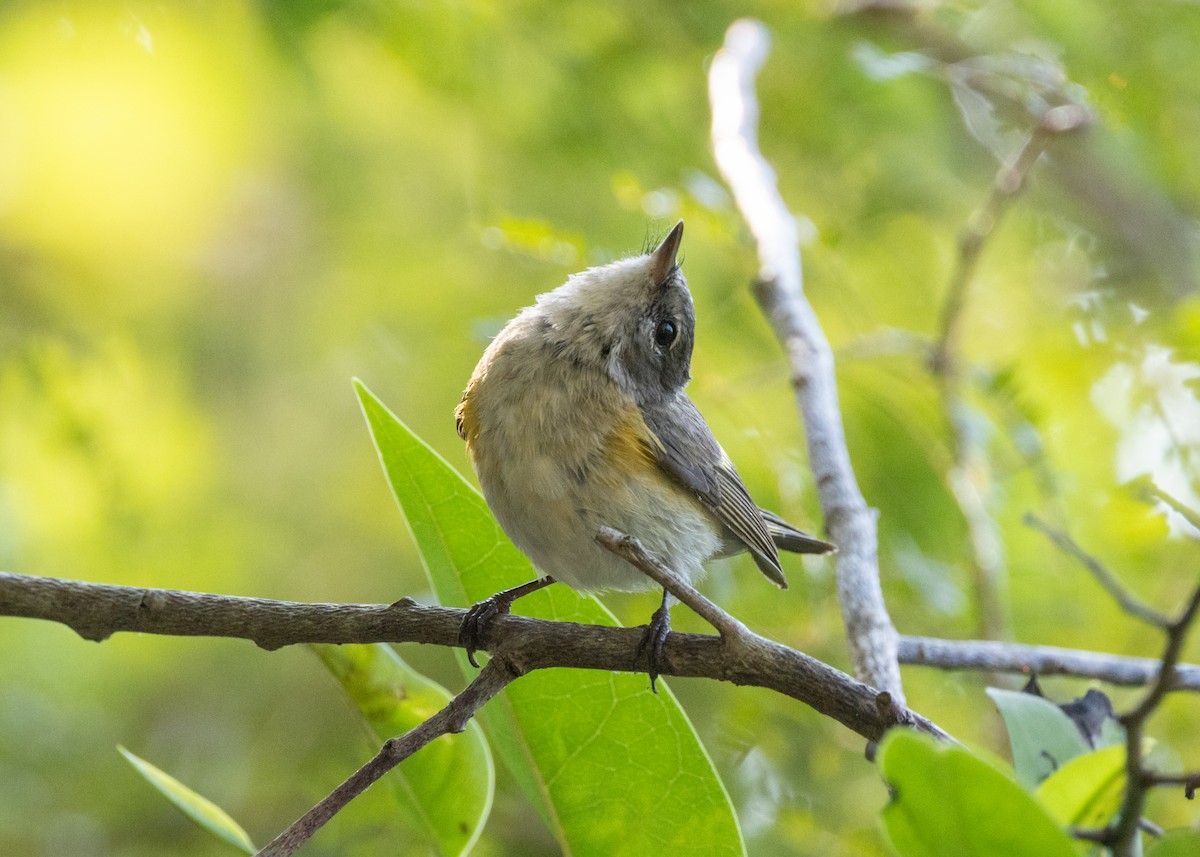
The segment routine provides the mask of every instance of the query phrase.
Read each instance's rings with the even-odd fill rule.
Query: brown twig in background
[[[1041,532],[1062,551],[1078,560],[1092,575],[1111,597],[1129,614],[1153,626],[1165,629],[1170,627],[1172,620],[1141,602],[1097,559],[1085,551],[1064,531],[1050,526],[1031,513],[1027,513],[1024,518],[1025,524]]]
[[[769,52],[769,36],[762,22],[742,19],[729,26],[723,46],[711,63],[709,81],[714,157],[756,241],[760,263],[755,295],[790,360],[793,384],[805,426],[809,458],[829,535],[839,547],[837,562],[838,594],[855,671],[859,678],[903,704],[904,697],[897,657],[897,633],[884,604],[878,569],[876,517],[863,498],[851,466],[840,413],[831,348],[802,288],[802,272],[795,220],[779,193],[774,172],[762,155],[757,144],[758,105],[754,81]]]
[[[375,756],[257,853],[258,857],[287,857],[306,842],[340,810],[398,764],[437,738],[450,733],[460,733],[479,709],[520,675],[504,659],[492,658],[471,684],[434,715],[403,735],[388,739]]]
[[[967,293],[985,246],[1002,218],[1026,183],[1030,172],[1055,134],[1083,126],[1087,115],[1074,105],[1052,108],[1045,120],[1035,128],[1012,161],[1001,166],[995,177],[991,191],[985,203],[971,214],[960,236],[958,257],[942,308],[939,324],[939,333],[930,362],[937,375],[951,374],[956,370],[958,343]],[[1072,111],[1066,114],[1056,114],[1055,111]],[[1051,114],[1060,117],[1052,121]]]
[[[1194,772],[1179,774],[1163,774],[1151,772],[1145,772],[1144,776],[1149,786],[1183,786],[1186,799],[1194,800],[1196,791],[1200,789],[1200,772]]]
[[[1169,692],[1182,689],[1179,662],[1184,642],[1200,608],[1200,585],[1195,588],[1185,607],[1177,618],[1171,619],[1140,602],[1099,560],[1084,551],[1066,532],[1052,528],[1031,514],[1026,514],[1025,523],[1043,533],[1058,547],[1081,562],[1125,612],[1165,632],[1167,640],[1148,692],[1135,707],[1117,718],[1125,730],[1125,763],[1126,783],[1121,807],[1114,823],[1100,830],[1072,830],[1076,838],[1105,845],[1115,857],[1133,857],[1142,853],[1137,833],[1147,827],[1142,815],[1150,787],[1166,785],[1183,785],[1189,800],[1200,785],[1200,774],[1167,775],[1148,770],[1143,764],[1145,724]],[[1163,499],[1157,491],[1148,493],[1154,498]]]
[[[1142,761],[1146,721],[1173,688],[1173,673],[1180,657],[1185,639],[1200,607],[1200,586],[1196,587],[1180,615],[1165,627],[1167,639],[1158,676],[1144,697],[1135,707],[1118,718],[1126,733],[1126,785],[1122,805],[1114,824],[1096,833],[1096,841],[1109,847],[1115,857],[1134,857],[1141,853],[1138,834],[1143,809],[1150,788],[1157,785],[1184,785],[1190,798],[1200,781],[1200,776],[1187,775],[1182,778],[1146,770]]]
[[[994,45],[973,45],[945,26],[940,6],[909,0],[843,0],[836,9],[844,18],[879,24],[936,64],[928,73],[942,81],[955,99],[963,89],[982,99],[1001,124],[1018,128],[1041,122],[1047,106],[1071,106],[1092,114],[1081,98],[1082,88],[1074,84],[1058,64],[1014,50],[997,50]],[[1099,133],[1078,135],[1060,145],[1061,155],[1045,165],[1044,172],[1087,213],[1089,230],[1110,236],[1132,260],[1161,275],[1150,280],[1173,300],[1196,292],[1197,282],[1191,221],[1162,190],[1113,159],[1103,139],[1107,134],[1102,127]],[[967,132],[979,139],[966,112],[960,109]],[[1137,279],[1138,288],[1146,288],[1144,280]]]

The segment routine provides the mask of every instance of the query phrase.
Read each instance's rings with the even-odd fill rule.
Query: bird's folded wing
[[[673,479],[693,491],[704,507],[747,547],[763,574],[782,588],[787,587],[776,548],[758,507],[753,501],[729,458],[714,437],[693,403],[681,394],[667,406],[643,409],[643,415],[648,429],[647,444],[657,463]]]

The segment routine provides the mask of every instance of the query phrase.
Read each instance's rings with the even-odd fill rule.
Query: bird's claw
[[[460,626],[458,638],[460,644],[465,648],[469,663],[476,668],[481,667],[475,657],[476,651],[480,648],[492,622],[498,617],[510,613],[511,599],[503,597],[501,593],[480,601],[469,608]]]
[[[645,628],[635,653],[635,663],[640,663],[644,655],[652,691],[657,694],[656,681],[660,673],[660,667],[664,662],[664,653],[665,643],[671,629],[669,612],[666,603],[652,614],[650,622]]]

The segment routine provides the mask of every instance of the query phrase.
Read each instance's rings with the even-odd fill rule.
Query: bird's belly
[[[637,537],[650,553],[687,580],[697,580],[703,572],[703,562],[723,548],[719,527],[688,491],[667,478],[652,461],[614,453],[609,443],[588,457],[587,467],[579,463],[578,448],[573,456],[530,453],[498,462],[487,448],[472,447],[472,454],[484,495],[506,534],[541,571],[579,590],[641,590],[655,587],[654,582],[624,560],[601,547],[594,538],[603,525]]]
[[[669,483],[649,478],[600,472],[595,481],[576,486],[564,494],[549,495],[528,484],[522,488],[507,484],[497,490],[485,490],[489,503],[506,533],[540,570],[579,590],[614,590],[631,591],[653,588],[656,584],[633,566],[600,546],[594,538],[604,525],[636,537],[649,552],[686,580],[696,580],[703,572],[703,562],[722,548],[715,524],[692,497]]]

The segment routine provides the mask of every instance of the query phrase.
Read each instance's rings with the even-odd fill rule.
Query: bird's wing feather
[[[749,550],[761,571],[773,582],[786,589],[786,584],[776,548],[759,509],[750,496],[732,463],[716,440],[694,404],[683,393],[668,405],[643,408],[642,413],[650,433],[649,445],[659,466],[676,481],[693,491],[702,504]]]

